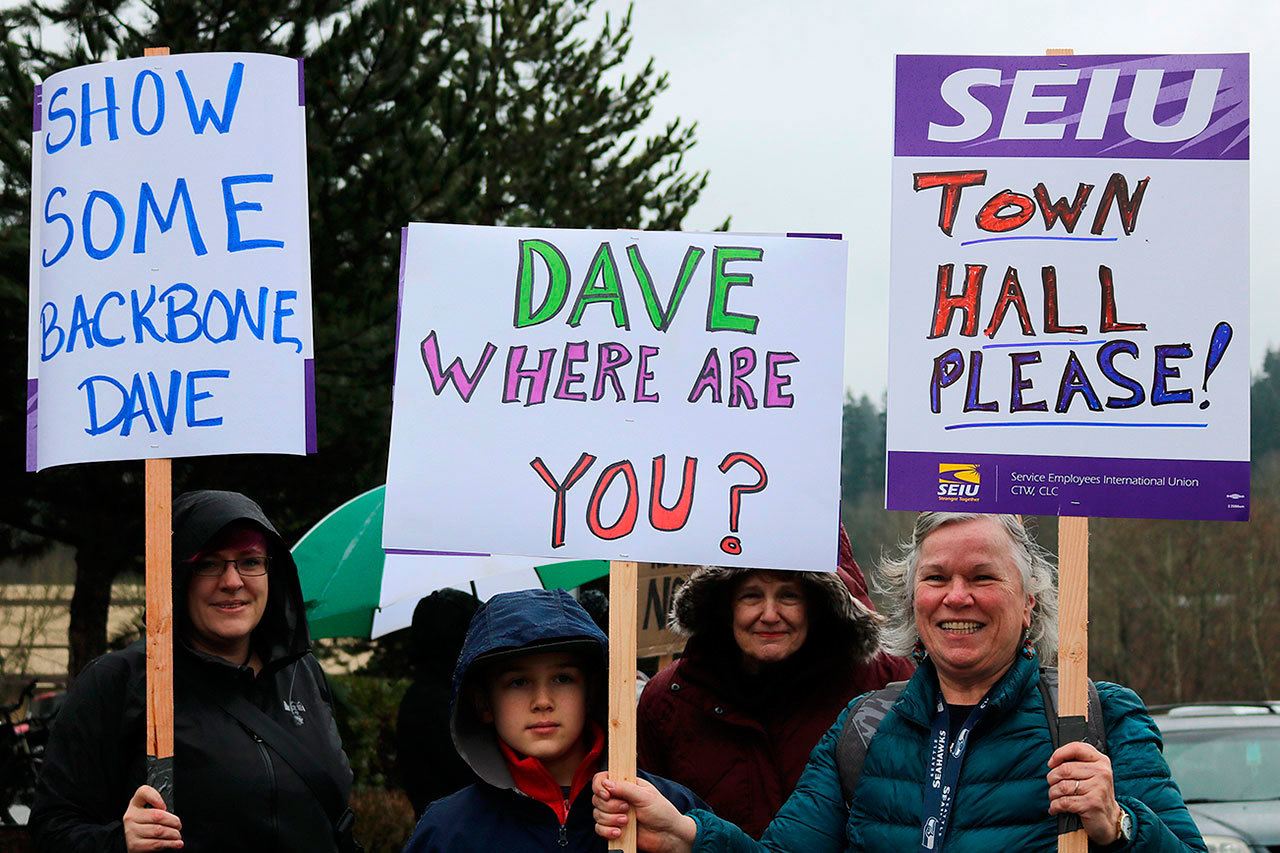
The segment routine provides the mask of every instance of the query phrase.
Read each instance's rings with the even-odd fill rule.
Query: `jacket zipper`
[[[560,824],[559,831],[558,843],[560,847],[565,848],[568,846],[567,828],[568,814],[570,807],[570,803],[568,799],[564,799],[565,814],[565,820]]]
[[[277,787],[273,763],[263,740],[256,733],[246,730],[256,745],[266,768],[270,791],[269,802],[269,811],[271,818],[271,835],[279,840],[277,805]]]

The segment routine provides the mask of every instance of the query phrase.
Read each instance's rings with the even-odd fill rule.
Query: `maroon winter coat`
[[[757,839],[793,790],[814,746],[854,696],[909,677],[914,668],[907,660],[878,652],[878,617],[870,610],[865,581],[842,528],[839,573],[798,573],[808,589],[810,635],[803,648],[768,672],[751,677],[739,665],[740,653],[732,638],[728,596],[738,575],[733,569],[699,568],[677,594],[671,618],[676,628],[690,636],[684,657],[659,672],[646,686],[638,706],[638,763],[643,770],[681,782],[709,803],[715,811]]]

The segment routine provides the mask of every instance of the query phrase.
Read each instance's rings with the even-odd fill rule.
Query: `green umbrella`
[[[409,625],[417,600],[442,586],[466,587],[483,599],[503,590],[537,587],[548,588],[571,588],[608,574],[608,561],[582,560],[538,565],[535,559],[479,555],[439,554],[385,554],[382,545],[385,486],[379,486],[337,507],[302,537],[291,551],[298,568],[312,637],[376,637]]]

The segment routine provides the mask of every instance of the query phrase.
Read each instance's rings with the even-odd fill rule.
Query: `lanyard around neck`
[[[958,786],[958,781],[971,733],[985,712],[991,700],[989,692],[973,709],[953,740],[948,740],[949,711],[943,697],[939,695],[931,731],[929,764],[927,769],[922,822],[921,853],[939,853],[943,850]]]

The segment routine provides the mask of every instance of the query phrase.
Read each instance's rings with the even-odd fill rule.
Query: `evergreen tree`
[[[1251,456],[1255,463],[1260,463],[1269,452],[1280,450],[1280,350],[1268,350],[1264,357],[1262,372],[1254,377],[1251,386]]]
[[[10,333],[4,342],[5,404],[0,407],[0,456],[14,472],[24,457],[24,386],[29,197],[31,92],[37,80],[66,67],[140,55],[147,46],[168,46],[172,52],[255,51],[305,57],[312,273],[319,440],[319,457],[245,456],[181,460],[174,466],[175,490],[192,487],[234,488],[258,498],[289,539],[337,503],[383,481],[388,440],[400,229],[409,220],[479,224],[676,229],[705,186],[706,174],[685,172],[682,157],[694,143],[693,128],[677,120],[649,136],[640,132],[666,82],[651,62],[633,76],[622,75],[620,64],[630,48],[629,15],[595,30],[586,21],[593,3],[568,0],[494,0],[484,3],[443,0],[288,0],[279,4],[232,4],[199,0],[67,0],[51,7],[34,2],[0,13],[0,117],[0,309]],[[19,487],[0,494],[0,524],[77,546],[78,566],[71,629],[72,673],[105,648],[110,583],[119,572],[140,567],[142,504],[140,463],[75,465],[21,477]]]

